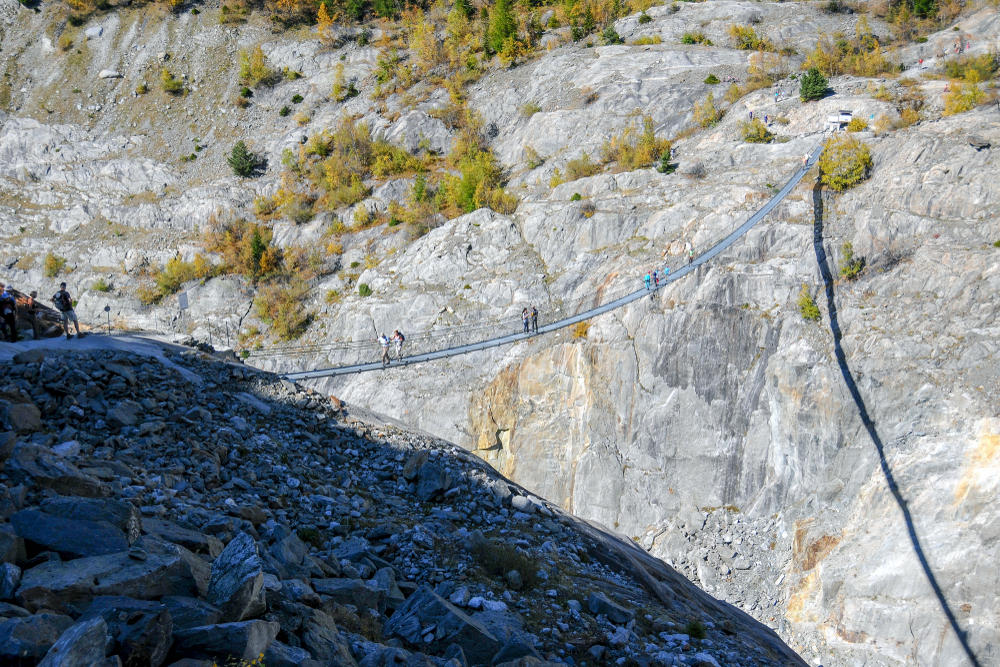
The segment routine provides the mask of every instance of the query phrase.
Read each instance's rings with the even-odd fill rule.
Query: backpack
[[[64,312],[72,309],[72,304],[68,292],[60,291],[54,296],[53,300],[58,309],[59,310]]]
[[[399,343],[401,343],[405,341],[405,337],[402,332],[397,332],[398,334],[398,339]]]
[[[0,297],[0,313],[5,316],[13,315],[16,311],[16,307],[14,299],[5,295]]]

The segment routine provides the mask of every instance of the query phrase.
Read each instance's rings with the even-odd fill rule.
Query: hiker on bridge
[[[390,362],[389,349],[390,351],[390,340],[384,333],[379,335],[378,341],[382,348],[382,355],[381,359],[383,367],[387,366]]]
[[[536,307],[532,306],[530,311],[531,325],[532,332],[537,333],[538,331],[538,311]]]
[[[402,358],[402,346],[405,341],[405,337],[398,329],[394,331],[391,340],[394,343],[396,356],[397,360]]]
[[[646,289],[649,290],[651,289],[651,283],[652,279],[650,273],[648,272],[644,275],[643,279],[644,283]]]
[[[523,328],[523,333],[529,333],[529,318],[530,318],[528,309],[526,307],[522,309],[522,315],[521,313]]]

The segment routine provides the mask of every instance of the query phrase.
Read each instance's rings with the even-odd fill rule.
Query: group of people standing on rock
[[[37,301],[37,291],[32,291],[26,296],[18,296],[11,287],[0,283],[0,333],[5,341],[16,343],[19,339],[17,321],[18,316],[27,321],[31,328],[33,339],[39,339],[42,335],[40,307]],[[66,283],[62,282],[58,292],[53,295],[52,302],[60,313],[64,332],[67,339],[71,338],[69,323],[73,322],[77,336],[81,336],[80,326],[73,307],[73,300],[66,288]]]
[[[391,337],[387,336],[383,333],[378,336],[378,341],[382,349],[382,361],[383,367],[388,366],[391,361],[390,354],[390,346],[394,346],[397,361],[402,358],[402,348],[405,341],[405,335],[396,328]]]
[[[528,307],[523,308],[521,313],[523,328],[523,333],[538,333],[538,311],[536,307],[532,305],[529,311]]]

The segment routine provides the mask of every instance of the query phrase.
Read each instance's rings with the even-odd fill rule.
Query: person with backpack
[[[651,277],[650,273],[647,272],[643,277],[644,283],[646,289],[649,290],[651,289]]]
[[[53,296],[52,300],[57,309],[60,313],[62,318],[62,323],[67,340],[72,337],[69,327],[69,322],[72,321],[75,326],[77,337],[81,336],[78,319],[73,308],[73,302],[71,296],[66,289],[66,282],[60,283],[60,290]]]
[[[378,337],[378,341],[382,348],[382,356],[381,360],[384,368],[390,363],[390,358],[389,354],[390,346],[390,339],[383,333]]]
[[[391,340],[395,346],[395,352],[397,356],[397,360],[402,358],[402,354],[401,353],[403,344],[405,341],[405,337],[398,329],[394,331]]]
[[[529,318],[530,318],[528,309],[526,307],[522,309],[522,315],[523,333],[529,333]]]
[[[0,284],[0,320],[5,338],[10,342],[16,342],[18,339],[16,325],[16,300],[9,287]]]
[[[531,327],[533,332],[536,333],[538,332],[538,311],[536,307],[532,306],[530,313],[531,319]]]

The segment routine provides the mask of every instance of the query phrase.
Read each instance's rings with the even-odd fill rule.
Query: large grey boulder
[[[212,564],[207,596],[209,602],[218,607],[224,620],[240,621],[264,610],[263,572],[262,565],[255,540],[245,532],[241,532],[230,542]]]
[[[216,558],[223,550],[223,542],[217,538],[163,519],[153,518],[142,521],[142,528],[148,533],[156,536],[165,541],[179,545],[195,553],[206,553],[212,558]]]
[[[69,616],[51,613],[40,613],[31,616],[8,619],[0,624],[0,664],[18,664],[20,660],[41,659],[56,642],[65,630],[74,624]]]
[[[301,632],[302,643],[316,660],[330,667],[356,667],[357,663],[352,656],[347,642],[341,634],[334,621],[330,616],[319,610],[311,610],[310,614],[303,621]]]
[[[59,496],[43,500],[39,507],[45,513],[66,519],[85,520],[110,524],[123,532],[128,543],[132,544],[140,537],[143,527],[141,515],[137,507],[129,501],[111,498],[93,498],[66,496]]]
[[[103,595],[118,595],[140,599],[154,599],[167,595],[188,595],[196,593],[196,584],[188,564],[178,555],[147,553],[144,560],[137,560],[125,552],[76,559],[68,562],[48,562],[25,571],[16,595],[26,608],[33,610],[44,608],[60,611],[82,610],[93,597]]]
[[[292,566],[297,566],[302,564],[309,552],[308,547],[296,534],[293,533],[277,541],[268,551],[277,563],[285,567]]]
[[[313,659],[308,651],[300,647],[293,647],[278,641],[273,641],[264,653],[263,663],[269,667],[321,667],[322,663]]]
[[[587,600],[588,609],[595,615],[605,615],[609,621],[618,624],[624,624],[634,619],[635,613],[611,601],[603,592],[596,591],[590,593]]]
[[[386,594],[377,584],[360,579],[344,578],[334,578],[330,579],[312,579],[312,586],[316,593],[340,604],[350,604],[360,609],[372,609],[384,613],[386,601]]]
[[[226,659],[230,657],[246,660],[253,660],[265,651],[278,634],[280,627],[277,622],[258,620],[245,621],[203,626],[175,631],[173,652],[179,656],[190,657],[219,658]]]
[[[95,599],[83,614],[80,620],[100,618],[107,624],[108,632],[114,641],[114,651],[121,659],[125,667],[159,666],[166,658],[172,642],[173,622],[167,606],[161,602],[147,601],[118,596],[102,596]]]
[[[412,644],[426,647],[437,653],[454,643],[460,646],[471,663],[488,663],[501,647],[501,642],[482,624],[435,593],[424,584],[388,619],[384,626],[384,635],[397,636]],[[433,633],[425,633],[425,628],[433,627]]]
[[[187,568],[193,581],[198,595],[204,597],[207,593],[211,571],[211,566],[204,558],[179,545],[164,541],[153,535],[144,535],[133,546],[133,551],[138,551],[149,554],[154,554],[169,558],[179,558]]]
[[[70,519],[52,515],[34,507],[15,513],[11,518],[11,522],[19,535],[26,540],[48,549],[69,557],[92,556],[120,552],[128,549],[129,544],[124,533],[116,527],[106,522],[80,519]]]
[[[446,469],[441,465],[432,461],[427,461],[420,468],[417,475],[417,481],[416,496],[422,501],[429,501],[439,496],[449,489],[451,485],[451,479]]]
[[[15,447],[6,464],[5,470],[12,482],[41,486],[65,495],[73,495],[98,498],[109,495],[109,489],[96,478],[79,470],[76,466],[58,456],[48,448],[19,442]]]
[[[369,582],[385,595],[385,604],[387,609],[396,609],[405,602],[405,598],[397,583],[395,572],[392,567],[382,567],[376,571],[374,578]]]
[[[104,661],[109,647],[108,628],[103,618],[97,617],[78,622],[64,631],[39,664],[39,667],[62,667],[72,665],[95,665]]]
[[[221,613],[217,607],[197,598],[185,596],[164,596],[161,601],[168,609],[175,629],[186,629],[200,626],[217,624],[221,617]]]

